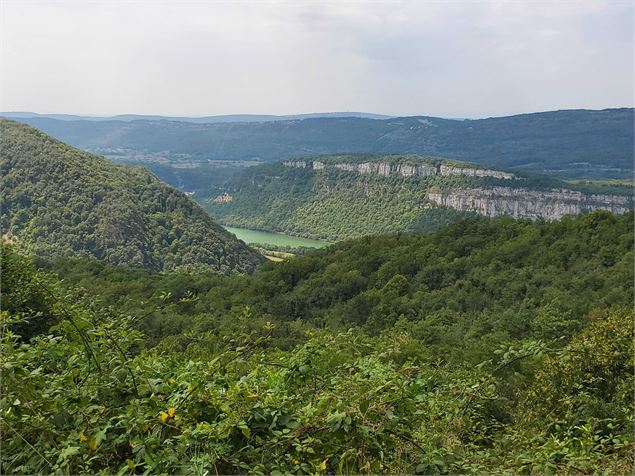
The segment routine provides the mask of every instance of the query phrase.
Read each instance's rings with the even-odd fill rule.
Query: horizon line
[[[577,111],[601,111],[621,109],[634,109],[635,106],[613,106],[598,109],[583,107],[552,109],[496,115],[476,116],[470,116],[454,115],[450,116],[423,114],[412,114],[398,115],[381,113],[358,111],[332,111],[284,114],[256,113],[238,113],[195,115],[161,114],[125,113],[111,114],[92,114],[61,112],[38,112],[22,110],[20,111],[0,111],[0,115],[9,114],[28,114],[40,116],[73,116],[78,118],[105,119],[115,119],[119,117],[132,116],[152,116],[169,120],[170,118],[181,119],[197,119],[231,117],[240,116],[253,116],[278,117],[282,119],[286,117],[319,115],[340,114],[382,116],[385,118],[375,120],[384,120],[413,117],[427,117],[451,120],[474,120],[510,117],[531,114],[537,114],[554,112]],[[354,116],[341,116],[344,117],[356,117]]]

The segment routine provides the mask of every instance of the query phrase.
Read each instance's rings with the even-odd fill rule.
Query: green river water
[[[293,236],[282,234],[246,229],[225,226],[224,228],[241,240],[248,244],[253,243],[257,243],[280,246],[303,247],[321,248],[330,244],[329,242],[322,241]]]

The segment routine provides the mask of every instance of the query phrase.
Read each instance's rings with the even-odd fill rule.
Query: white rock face
[[[233,196],[227,193],[218,196],[211,200],[212,203],[221,204],[228,203],[232,201],[233,201]]]
[[[359,173],[368,174],[377,174],[378,172],[378,168],[376,163],[372,163],[366,162],[367,163],[363,163],[359,164],[356,171]]]
[[[307,166],[307,162],[303,161],[284,161],[283,164],[284,166],[289,167],[302,168],[306,168]]]
[[[513,179],[514,175],[513,174],[495,170],[483,169],[465,168],[443,165],[440,166],[440,175],[451,176],[449,175],[460,176],[491,177],[501,179]]]
[[[391,169],[391,165],[388,163],[379,163],[378,166],[378,174],[382,176],[386,176],[390,175]]]
[[[417,171],[416,175],[421,176],[432,176],[437,175],[438,171],[436,166],[429,164],[420,164],[415,167],[417,167]]]
[[[416,165],[404,164],[400,164],[396,166],[396,172],[400,175],[408,177],[417,175],[417,167]]]
[[[335,168],[342,170],[354,172],[357,172],[360,165],[361,164],[347,163],[339,163],[334,165]]]
[[[541,191],[522,188],[494,187],[490,189],[478,188],[428,192],[426,199],[438,205],[464,211],[469,211],[492,217],[506,215],[521,218],[556,220],[566,215],[577,215],[584,211],[605,210],[618,214],[624,213],[630,209],[630,201],[628,197],[613,195],[589,195],[567,189]]]
[[[341,170],[363,174],[368,174],[384,176],[395,175],[399,175],[407,177],[418,176],[429,176],[442,175],[446,176],[455,175],[482,177],[491,177],[501,179],[512,179],[516,177],[513,174],[495,170],[457,167],[444,165],[422,164],[392,164],[388,162],[339,163],[328,165],[323,162],[317,161],[310,162],[302,161],[286,161],[282,164],[287,167],[302,168],[311,168],[314,170],[322,170],[329,167]]]

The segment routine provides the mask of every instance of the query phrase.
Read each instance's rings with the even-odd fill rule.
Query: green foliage
[[[590,317],[590,324],[564,348],[546,356],[535,371],[532,384],[519,394],[520,400],[517,409],[516,425],[502,438],[494,461],[502,467],[513,468],[520,472],[545,474],[554,472],[629,474],[633,472],[634,376],[633,313],[631,307],[594,311]]]
[[[395,329],[375,338],[354,330],[343,333],[309,330],[306,341],[286,351],[268,345],[277,325],[271,322],[249,331],[246,324],[255,317],[249,310],[235,318],[243,329],[220,337],[193,332],[185,349],[172,347],[169,339],[152,349],[144,348],[143,335],[132,327],[134,319],[69,289],[29,268],[21,274],[52,299],[51,308],[58,321],[49,331],[25,341],[11,330],[16,314],[3,311],[0,356],[3,377],[0,416],[3,444],[0,462],[2,474],[64,473],[69,474],[195,473],[200,474],[343,474],[366,473],[409,474],[601,472],[626,474],[632,471],[632,426],[633,355],[632,310],[625,307],[592,313],[590,324],[567,345],[554,349],[546,342],[528,339],[487,350],[488,358],[476,366],[462,368],[431,359],[424,344],[409,332]],[[399,296],[407,281],[406,275],[395,275],[383,286]],[[21,300],[19,312],[30,313],[33,300]],[[187,299],[165,292],[159,300]],[[3,273],[20,273],[16,267],[8,267]],[[9,249],[4,259],[17,259]]]
[[[155,176],[140,168],[130,168],[111,164],[108,160],[79,151],[25,125],[6,120],[0,120],[2,147],[0,151],[0,171],[3,193],[1,206],[3,231],[10,234],[22,249],[42,255],[89,256],[116,264],[123,263],[164,271],[180,268],[210,269],[221,273],[250,272],[263,261],[262,257],[237,240],[210,219],[204,211],[183,194],[161,183]]]
[[[35,267],[31,259],[13,252],[10,245],[0,246],[1,258],[0,301],[0,309],[15,317],[11,329],[17,334],[21,335],[23,339],[28,340],[33,336],[44,332],[52,325],[55,320],[52,308],[54,303],[49,291],[49,283],[45,276],[36,273]]]
[[[443,360],[473,365],[486,358],[492,346],[519,339],[568,339],[585,325],[587,314],[596,307],[628,306],[633,304],[633,213],[617,217],[605,212],[597,212],[574,219],[568,218],[553,223],[477,218],[457,223],[430,234],[369,237],[341,243],[275,264],[269,264],[250,277],[222,278],[199,274],[159,275],[84,261],[58,261],[40,264],[59,273],[65,280],[81,285],[131,313],[148,315],[139,324],[153,340],[172,333],[177,346],[185,329],[222,335],[241,330],[236,318],[249,305],[256,317],[247,326],[259,327],[269,321],[278,323],[272,339],[285,349],[302,341],[303,331],[310,327],[344,330],[360,326],[367,334],[378,335],[394,326],[408,332],[426,345],[430,355]],[[166,307],[155,311],[161,292],[171,292],[174,300]],[[196,301],[179,302],[190,293]]]
[[[631,432],[633,420],[632,405],[635,357],[633,353],[633,339],[632,314],[627,308],[614,311],[598,311],[593,314],[590,325],[574,338],[566,350],[547,359],[543,368],[536,376],[537,382],[551,382],[551,386],[538,385],[530,392],[529,406],[535,406],[539,403],[545,403],[542,416],[557,416],[549,430],[556,431],[560,428],[573,425],[592,424],[597,431],[622,431],[624,436]],[[623,422],[620,427],[614,423],[609,429],[605,425],[611,422]],[[526,413],[527,420],[531,420],[535,415]]]

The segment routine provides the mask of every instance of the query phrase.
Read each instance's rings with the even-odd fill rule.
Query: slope
[[[184,274],[159,276],[142,270],[127,270],[102,263],[64,259],[38,260],[41,265],[70,282],[102,295],[106,302],[124,306],[127,313],[151,316],[142,325],[151,335],[180,334],[185,329],[196,327],[198,336],[209,330],[231,334],[245,328],[260,330],[268,320],[277,324],[273,335],[280,344],[303,341],[305,326],[326,327],[333,330],[361,327],[370,333],[380,332],[395,325],[416,335],[425,342],[428,351],[445,360],[474,363],[492,349],[482,345],[483,339],[503,342],[520,337],[542,339],[568,334],[583,324],[583,317],[595,307],[633,306],[633,212],[618,216],[598,210],[588,215],[551,222],[534,222],[503,217],[492,219],[477,217],[455,223],[428,234],[373,236],[341,242],[280,263],[265,265],[251,276],[217,277]],[[170,308],[153,312],[153,297],[163,293],[171,295]],[[244,325],[239,322],[247,305],[255,317]]]
[[[3,365],[3,450],[0,459],[3,474],[189,473],[232,474],[633,474],[633,215],[618,216],[599,212],[551,223],[475,218],[428,235],[373,237],[347,242],[277,265],[269,265],[250,276],[218,276],[151,272],[82,259],[41,260],[65,278],[63,282],[37,271],[30,260],[3,247],[2,321],[11,331],[0,336]],[[38,332],[35,326],[47,317],[61,324]],[[156,346],[143,348],[151,335]],[[148,334],[132,326],[146,324]]]
[[[87,255],[113,263],[122,263],[164,271],[179,267],[192,268],[208,268],[221,273],[250,272],[263,261],[259,255],[214,223],[204,211],[182,193],[167,186],[143,169],[113,165],[106,159],[80,151],[26,125],[6,120],[0,120],[0,134],[2,141],[0,156],[1,183],[3,191],[1,208],[3,240],[15,241],[26,250],[44,255]]]

